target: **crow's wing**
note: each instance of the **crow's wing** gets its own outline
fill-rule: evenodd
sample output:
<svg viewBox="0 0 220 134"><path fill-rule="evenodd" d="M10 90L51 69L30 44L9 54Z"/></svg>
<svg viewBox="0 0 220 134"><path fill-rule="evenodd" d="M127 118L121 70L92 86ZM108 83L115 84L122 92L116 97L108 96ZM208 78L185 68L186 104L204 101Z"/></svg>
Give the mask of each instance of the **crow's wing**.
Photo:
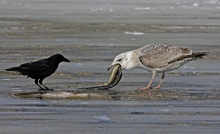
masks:
<svg viewBox="0 0 220 134"><path fill-rule="evenodd" d="M42 59L44 60L39 60L34 62L26 63L23 64L19 66L21 70L25 71L26 72L39 73L49 68L49 63L47 59Z"/></svg>

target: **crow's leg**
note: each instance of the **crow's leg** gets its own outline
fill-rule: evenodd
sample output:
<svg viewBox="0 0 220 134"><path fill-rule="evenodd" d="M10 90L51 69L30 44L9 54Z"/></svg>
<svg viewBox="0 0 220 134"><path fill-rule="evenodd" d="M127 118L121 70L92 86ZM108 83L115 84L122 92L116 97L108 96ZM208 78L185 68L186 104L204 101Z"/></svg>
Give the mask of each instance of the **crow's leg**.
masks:
<svg viewBox="0 0 220 134"><path fill-rule="evenodd" d="M50 89L44 85L43 86L43 82L42 84L44 78L41 78L39 81L40 84L44 87L45 87L45 90L49 90L53 91L53 89Z"/></svg>
<svg viewBox="0 0 220 134"><path fill-rule="evenodd" d="M40 87L41 90L43 90L45 89L38 84L38 79L35 79L35 84Z"/></svg>

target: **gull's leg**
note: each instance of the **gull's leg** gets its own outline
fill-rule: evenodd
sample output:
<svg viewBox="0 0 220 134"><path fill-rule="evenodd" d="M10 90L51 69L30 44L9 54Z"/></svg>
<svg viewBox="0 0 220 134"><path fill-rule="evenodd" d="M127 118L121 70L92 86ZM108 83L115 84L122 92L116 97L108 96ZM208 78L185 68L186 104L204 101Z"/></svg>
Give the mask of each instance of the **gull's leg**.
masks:
<svg viewBox="0 0 220 134"><path fill-rule="evenodd" d="M161 79L158 85L158 86L152 88L155 89L160 89L162 83L165 77L165 73L163 72Z"/></svg>
<svg viewBox="0 0 220 134"><path fill-rule="evenodd" d="M138 90L149 90L151 87L151 85L155 77L156 73L157 72L153 72L152 77L150 81L147 86L148 87L138 88Z"/></svg>
<svg viewBox="0 0 220 134"><path fill-rule="evenodd" d="M38 79L35 79L35 84L40 87L41 90L43 90L45 89L38 84Z"/></svg>
<svg viewBox="0 0 220 134"><path fill-rule="evenodd" d="M161 79L159 83L156 87L153 87L153 89L159 89L160 91L160 95L162 98L163 94L162 91L160 89L162 83L165 77L165 73L163 72Z"/></svg>
<svg viewBox="0 0 220 134"><path fill-rule="evenodd" d="M149 90L151 87L151 85L155 77L156 73L157 72L153 72L152 77L149 83L148 83L147 87L142 88L138 88L138 90L147 90L148 92L147 93L148 95L151 99L155 99L151 96L151 92L150 94Z"/></svg>

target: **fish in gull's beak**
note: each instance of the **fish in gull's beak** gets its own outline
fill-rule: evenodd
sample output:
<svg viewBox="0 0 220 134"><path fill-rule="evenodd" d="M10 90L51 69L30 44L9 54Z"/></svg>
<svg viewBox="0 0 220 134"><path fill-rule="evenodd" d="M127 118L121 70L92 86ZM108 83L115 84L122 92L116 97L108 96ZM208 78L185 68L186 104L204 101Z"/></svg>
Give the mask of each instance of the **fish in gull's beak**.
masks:
<svg viewBox="0 0 220 134"><path fill-rule="evenodd" d="M116 66L116 65L120 65L121 66L120 64L113 64L115 65L110 65L107 70L108 71L112 68Z"/></svg>

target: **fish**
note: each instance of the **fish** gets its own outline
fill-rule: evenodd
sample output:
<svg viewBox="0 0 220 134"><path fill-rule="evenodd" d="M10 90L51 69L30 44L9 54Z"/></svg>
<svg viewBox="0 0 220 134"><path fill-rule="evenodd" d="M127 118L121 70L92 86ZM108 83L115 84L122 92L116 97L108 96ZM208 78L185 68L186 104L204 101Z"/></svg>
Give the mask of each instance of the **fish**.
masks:
<svg viewBox="0 0 220 134"><path fill-rule="evenodd" d="M101 86L95 86L87 87L77 88L79 89L83 89L90 90L88 89L99 90L108 90L108 89L113 87L117 85L120 81L122 77L122 69L120 64L116 64L113 69L112 68L111 74L109 78L108 82L105 83L100 85Z"/></svg>

